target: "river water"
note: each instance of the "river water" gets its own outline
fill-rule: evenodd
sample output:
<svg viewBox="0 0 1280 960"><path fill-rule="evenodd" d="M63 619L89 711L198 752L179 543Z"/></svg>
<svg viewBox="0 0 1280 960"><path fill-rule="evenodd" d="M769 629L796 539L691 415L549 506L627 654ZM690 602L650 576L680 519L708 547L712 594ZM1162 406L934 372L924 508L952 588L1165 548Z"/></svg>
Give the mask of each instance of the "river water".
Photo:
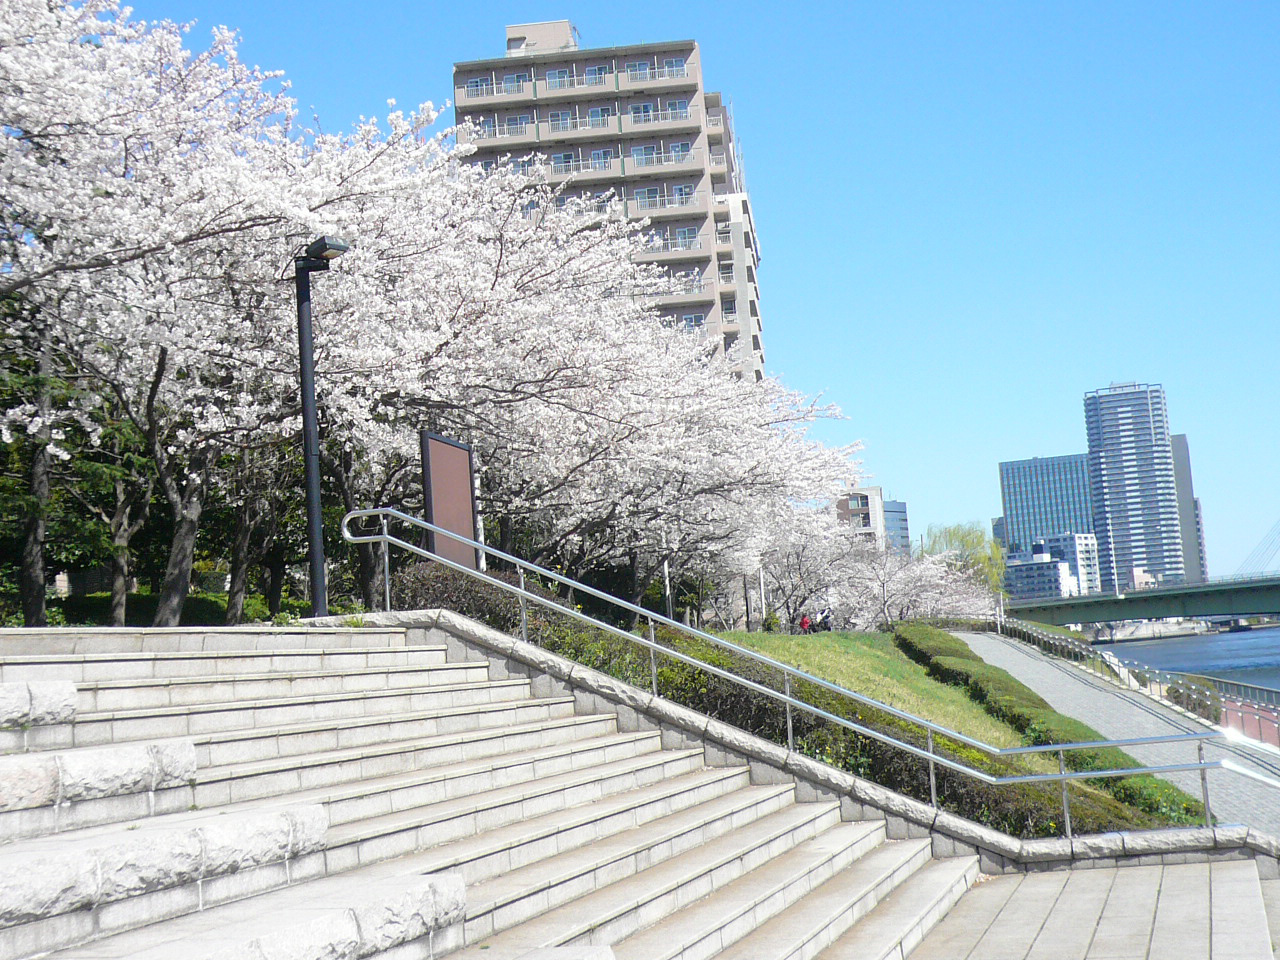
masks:
<svg viewBox="0 0 1280 960"><path fill-rule="evenodd" d="M1108 644L1104 647L1122 659L1135 660L1157 669L1212 676L1227 680L1280 689L1280 626L1239 632Z"/></svg>

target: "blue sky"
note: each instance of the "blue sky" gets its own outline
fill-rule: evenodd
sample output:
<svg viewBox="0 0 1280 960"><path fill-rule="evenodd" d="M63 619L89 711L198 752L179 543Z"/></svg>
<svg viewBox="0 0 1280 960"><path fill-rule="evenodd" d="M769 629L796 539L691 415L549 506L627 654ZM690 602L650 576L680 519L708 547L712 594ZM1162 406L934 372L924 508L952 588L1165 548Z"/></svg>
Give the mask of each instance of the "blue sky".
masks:
<svg viewBox="0 0 1280 960"><path fill-rule="evenodd" d="M792 387L839 404L848 418L817 431L830 444L864 440L864 466L891 495L908 501L913 534L933 522L986 521L999 513L998 461L1084 450L1083 393L1119 380L1163 383L1174 431L1188 434L1197 493L1202 500L1211 575L1231 574L1280 514L1280 5L1248 2L805 3L779 18L777 3L309 3L302 6L232 0L137 0L136 16L198 21L193 44L220 22L242 31L244 60L287 72L301 105L314 108L327 129L344 128L358 115L382 115L389 96L404 106L450 98L452 62L500 54L505 23L573 19L585 47L688 37L700 41L707 84L732 98L762 245L761 283L767 368Z"/></svg>

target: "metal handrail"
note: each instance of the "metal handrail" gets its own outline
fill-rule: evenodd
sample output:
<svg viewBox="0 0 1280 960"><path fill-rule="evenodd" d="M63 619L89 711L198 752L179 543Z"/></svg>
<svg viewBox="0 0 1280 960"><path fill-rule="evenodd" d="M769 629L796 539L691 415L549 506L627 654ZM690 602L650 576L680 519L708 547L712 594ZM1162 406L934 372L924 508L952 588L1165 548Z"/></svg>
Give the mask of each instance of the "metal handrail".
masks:
<svg viewBox="0 0 1280 960"><path fill-rule="evenodd" d="M522 639L527 640L527 603L531 601L650 650L652 694L658 696L656 656L663 656L694 667L785 705L789 750L793 750L792 713L793 708L894 747L929 762L931 804L937 808L935 766L941 766L990 785L1061 782L1065 836L1071 837L1070 804L1067 788L1068 781L1199 770L1207 825L1211 823L1207 770L1236 767L1222 760L1204 760L1204 740L1226 739L1222 732L1212 731L1126 739L1000 748L845 688L777 660L619 598L391 507L350 511L344 516L341 527L343 539L352 543L383 543L431 560L519 597ZM1095 771L1066 771L1064 755L1068 751L1178 742L1195 742L1199 752L1195 763L1153 765ZM921 748L798 699L791 694L793 680L805 682L917 726L927 733L927 746ZM656 623L781 672L784 688L781 692L655 642ZM390 532L389 521L393 519L442 536L513 565L519 575L518 587L401 539ZM1022 756L1039 753L1056 753L1059 763L1058 773L995 776L935 752L935 735L973 747L992 757ZM592 597L647 620L647 636L640 636L524 589L526 571ZM379 520L379 532L368 534L352 533L350 522L365 517ZM384 553L385 596L387 610L391 609L389 550ZM1280 782L1252 772L1249 776L1280 789Z"/></svg>

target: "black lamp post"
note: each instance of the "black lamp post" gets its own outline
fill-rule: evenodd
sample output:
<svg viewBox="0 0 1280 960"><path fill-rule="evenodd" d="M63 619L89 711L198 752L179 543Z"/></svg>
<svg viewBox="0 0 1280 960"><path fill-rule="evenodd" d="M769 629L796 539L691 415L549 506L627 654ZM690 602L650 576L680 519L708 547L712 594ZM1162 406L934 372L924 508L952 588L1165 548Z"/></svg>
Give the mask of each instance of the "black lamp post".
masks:
<svg viewBox="0 0 1280 960"><path fill-rule="evenodd" d="M315 399L313 341L311 306L310 273L314 271L328 271L330 261L350 249L348 243L329 237L321 237L307 246L303 255L295 258L304 455L309 571L313 617L328 615L321 509L318 427Z"/></svg>

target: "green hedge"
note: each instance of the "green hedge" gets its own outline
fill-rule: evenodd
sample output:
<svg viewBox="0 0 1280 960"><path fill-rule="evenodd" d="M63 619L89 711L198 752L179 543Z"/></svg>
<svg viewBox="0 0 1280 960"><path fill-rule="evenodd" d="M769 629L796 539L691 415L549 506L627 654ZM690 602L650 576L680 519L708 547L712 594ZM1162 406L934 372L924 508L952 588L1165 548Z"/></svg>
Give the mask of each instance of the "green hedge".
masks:
<svg viewBox="0 0 1280 960"><path fill-rule="evenodd" d="M1019 731L1028 745L1082 742L1108 739L1083 722L1055 712L1046 701L1007 672L982 661L964 642L943 631L920 623L895 626L895 640L906 655L926 667L933 678L962 688L991 714ZM1203 822L1203 805L1181 790L1156 777L1146 774L1122 778L1099 778L1091 782L1117 798L1152 815L1178 823ZM1063 752L1068 769L1083 771L1134 768L1141 765L1123 751L1113 748Z"/></svg>
<svg viewBox="0 0 1280 960"><path fill-rule="evenodd" d="M799 752L923 801L930 800L928 763L892 746L798 710L793 713L794 744ZM1025 837L1058 835L1062 832L1060 791L1057 785L1022 784L994 787L938 766L936 770L939 803L943 808L1008 833ZM697 667L658 656L658 691L663 697L776 743L787 743L786 711L783 705ZM651 684L650 654L644 647L531 604L528 611L529 640L545 649L646 690ZM400 572L392 583L397 607L447 607L508 632L518 632L519 606L512 594L436 565L426 564ZM1147 828L1169 822L1167 817L1130 806L1095 788L1073 787L1072 825L1080 832ZM927 737L918 727L878 710L862 707L813 684L797 683L791 691L796 698L842 718L923 748ZM666 647L774 690L784 688L780 672L755 660L664 628L657 632L657 641ZM939 738L934 747L941 755L995 775L1026 773L1026 768L1010 760L993 758L966 746ZM557 604L554 594L530 587ZM489 573L514 584L514 577Z"/></svg>

